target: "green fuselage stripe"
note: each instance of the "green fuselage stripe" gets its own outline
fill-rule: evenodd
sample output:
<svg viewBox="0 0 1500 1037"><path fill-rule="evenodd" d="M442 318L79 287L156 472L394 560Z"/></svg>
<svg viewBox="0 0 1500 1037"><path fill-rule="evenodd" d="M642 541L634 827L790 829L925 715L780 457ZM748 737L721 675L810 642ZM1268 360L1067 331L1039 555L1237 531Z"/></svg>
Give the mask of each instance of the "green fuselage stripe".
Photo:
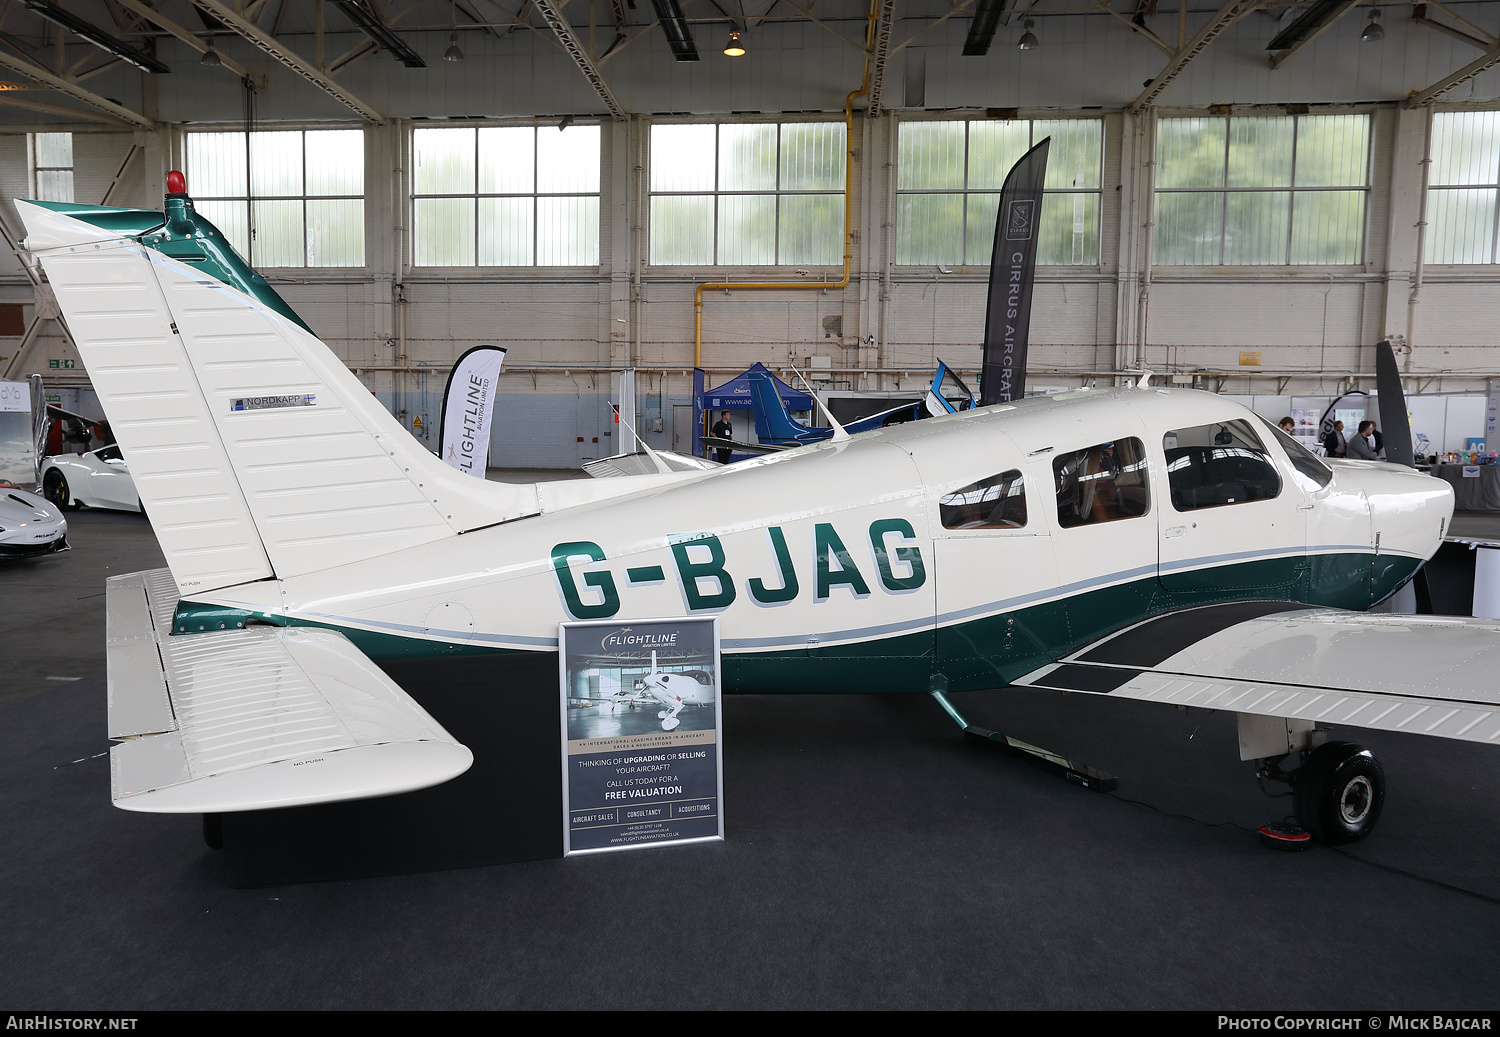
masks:
<svg viewBox="0 0 1500 1037"><path fill-rule="evenodd" d="M941 674L952 692L998 687L1127 625L1176 609L1236 600L1275 599L1360 611L1390 595L1416 572L1421 560L1402 556L1362 554L1326 554L1239 562L1186 573L1154 575L932 629L838 645L805 647L767 652L723 653L725 692L839 693L926 692L934 675ZM244 620L322 627L341 631L368 657L376 660L515 652L523 650L440 641L325 622L229 610L219 606L183 601L178 607L173 630L185 633L243 625Z"/></svg>

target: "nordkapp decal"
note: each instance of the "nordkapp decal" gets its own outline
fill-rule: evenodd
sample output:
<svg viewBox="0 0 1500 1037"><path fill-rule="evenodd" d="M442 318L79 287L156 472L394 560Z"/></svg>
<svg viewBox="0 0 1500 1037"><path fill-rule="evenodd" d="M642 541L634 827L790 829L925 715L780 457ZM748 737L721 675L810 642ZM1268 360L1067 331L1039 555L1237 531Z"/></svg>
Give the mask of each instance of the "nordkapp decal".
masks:
<svg viewBox="0 0 1500 1037"><path fill-rule="evenodd" d="M820 603L845 593L857 600L868 597L875 582L887 593L911 592L926 584L926 566L911 523L904 519L890 518L873 521L866 532L870 555L862 568L832 523L816 523L812 530L813 600ZM551 549L551 561L560 594L569 614L576 619L604 619L614 617L621 609L621 586L656 585L668 579L661 564L626 567L622 577L606 563L606 554L598 544L587 540L559 543ZM669 535L667 540L677 581L689 611L725 610L740 597L740 585L730 570L730 562L719 536L707 533ZM804 590L785 531L779 526L768 526L764 531L774 566L744 580L743 589L760 606L777 606L797 599Z"/></svg>

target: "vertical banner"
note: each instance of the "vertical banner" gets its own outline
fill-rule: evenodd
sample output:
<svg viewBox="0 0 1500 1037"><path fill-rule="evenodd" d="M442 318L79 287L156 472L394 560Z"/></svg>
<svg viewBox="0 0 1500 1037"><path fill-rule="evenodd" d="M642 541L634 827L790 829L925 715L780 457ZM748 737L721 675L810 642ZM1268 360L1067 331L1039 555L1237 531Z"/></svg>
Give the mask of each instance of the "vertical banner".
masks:
<svg viewBox="0 0 1500 1037"><path fill-rule="evenodd" d="M485 345L471 348L461 356L452 368L444 394L440 430L440 458L451 466L481 479L485 479L490 443L490 431L496 385L507 350L503 347Z"/></svg>
<svg viewBox="0 0 1500 1037"><path fill-rule="evenodd" d="M1037 144L1016 163L1005 180L1000 197L992 255L983 352L983 371L981 379L981 406L1007 402L1024 396L1035 265L1050 137Z"/></svg>
<svg viewBox="0 0 1500 1037"><path fill-rule="evenodd" d="M618 440L617 454L633 454L639 450L635 430L638 426L637 419L635 384L635 368L621 371L616 417Z"/></svg>
<svg viewBox="0 0 1500 1037"><path fill-rule="evenodd" d="M0 381L0 482L23 487L34 485L36 472L33 421L31 403L31 386L25 382Z"/></svg>
<svg viewBox="0 0 1500 1037"><path fill-rule="evenodd" d="M721 805L722 768L719 699L720 661L717 617L637 621L564 623L559 626L560 678L564 736L563 766L565 855L725 838Z"/></svg>

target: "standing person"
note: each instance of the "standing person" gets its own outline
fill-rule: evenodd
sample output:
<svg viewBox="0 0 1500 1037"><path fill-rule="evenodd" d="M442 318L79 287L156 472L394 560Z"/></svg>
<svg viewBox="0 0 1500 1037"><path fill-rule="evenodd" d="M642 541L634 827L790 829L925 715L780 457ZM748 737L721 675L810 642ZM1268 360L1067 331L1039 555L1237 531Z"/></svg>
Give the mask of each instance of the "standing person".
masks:
<svg viewBox="0 0 1500 1037"><path fill-rule="evenodd" d="M1344 425L1342 421L1335 421L1333 429L1323 440L1326 456L1338 458L1346 457L1347 445L1343 433Z"/></svg>
<svg viewBox="0 0 1500 1037"><path fill-rule="evenodd" d="M712 426L711 433L716 438L727 440L733 440L733 427L730 421L730 415L728 411L722 411L719 421ZM728 447L721 447L716 448L717 461L722 464L729 464L731 451Z"/></svg>
<svg viewBox="0 0 1500 1037"><path fill-rule="evenodd" d="M1378 455L1374 442L1374 421L1365 420L1359 424L1357 435L1348 440L1347 448L1348 456L1352 458L1370 460L1378 460Z"/></svg>

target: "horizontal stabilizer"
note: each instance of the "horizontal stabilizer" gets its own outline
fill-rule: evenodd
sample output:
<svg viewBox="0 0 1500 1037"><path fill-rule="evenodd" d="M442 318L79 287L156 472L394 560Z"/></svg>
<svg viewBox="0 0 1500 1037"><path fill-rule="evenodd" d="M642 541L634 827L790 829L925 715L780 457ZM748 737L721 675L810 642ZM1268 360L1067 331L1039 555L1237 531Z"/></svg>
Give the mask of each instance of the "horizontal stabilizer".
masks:
<svg viewBox="0 0 1500 1037"><path fill-rule="evenodd" d="M592 478L611 478L616 477L667 474L661 472L648 454L644 452L633 452L585 462L582 467ZM704 471L720 467L718 462L670 451L657 450L653 452L671 472Z"/></svg>
<svg viewBox="0 0 1500 1037"><path fill-rule="evenodd" d="M1244 602L1178 611L1134 625L1017 680L1015 685L1078 692L1373 729L1421 734L1494 744L1500 743L1500 690L1493 681L1500 655L1500 622L1483 619L1312 609L1289 602Z"/></svg>
<svg viewBox="0 0 1500 1037"><path fill-rule="evenodd" d="M177 595L168 571L114 577L107 584L110 736L125 740L111 749L112 798L117 807L148 812L205 813L274 808L382 796L430 787L460 775L472 765L472 755L339 632L315 628L264 626L188 635L169 635Z"/></svg>

